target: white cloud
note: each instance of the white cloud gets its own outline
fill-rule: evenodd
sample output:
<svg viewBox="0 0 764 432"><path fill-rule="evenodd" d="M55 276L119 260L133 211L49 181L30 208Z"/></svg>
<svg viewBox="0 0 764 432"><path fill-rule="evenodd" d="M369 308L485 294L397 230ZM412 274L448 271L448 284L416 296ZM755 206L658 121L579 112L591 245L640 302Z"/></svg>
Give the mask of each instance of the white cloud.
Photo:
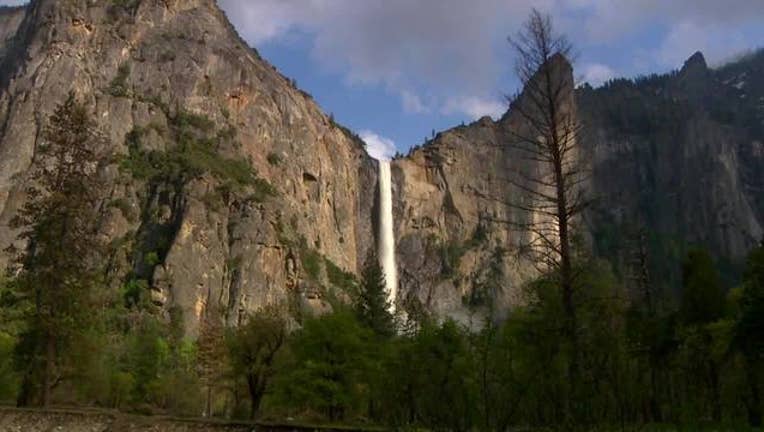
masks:
<svg viewBox="0 0 764 432"><path fill-rule="evenodd" d="M442 105L445 97L461 97L501 90L499 82L511 60L497 56L496 44L504 44L505 37L525 19L532 4L550 5L556 0L481 0L473 3L460 0L369 0L218 0L244 38L256 45L288 36L296 29L312 36L311 57L322 69L343 75L349 85L381 85L393 94L400 95L402 108L409 113L424 113L434 106Z"/></svg>
<svg viewBox="0 0 764 432"><path fill-rule="evenodd" d="M290 30L294 28L303 26L308 20L309 13L305 10L310 8L314 1L303 5L293 0L220 0L219 4L226 12L227 16L244 38L254 45L282 36Z"/></svg>
<svg viewBox="0 0 764 432"><path fill-rule="evenodd" d="M380 160L387 160L391 159L397 150L393 141L368 130L364 130L359 133L359 135L366 144L367 151L371 157Z"/></svg>
<svg viewBox="0 0 764 432"><path fill-rule="evenodd" d="M661 45L658 52L658 58L663 64L673 67L681 66L683 61L687 59L689 53L699 50L703 52L705 58L711 63L716 63L728 58L733 54L745 50L750 42L745 39L741 33L733 30L726 30L717 25L701 25L692 21L683 21L675 24Z"/></svg>
<svg viewBox="0 0 764 432"><path fill-rule="evenodd" d="M616 77L618 75L614 69L606 65L598 63L591 63L582 66L581 68L583 72L582 82L586 82L595 87L600 86L609 80Z"/></svg>
<svg viewBox="0 0 764 432"><path fill-rule="evenodd" d="M605 42L628 36L636 29L647 24L665 24L670 26L675 23L689 21L699 26L712 25L721 25L732 31L738 25L750 22L761 22L761 18L764 14L764 2L757 0L675 0L671 1L659 0L631 0L627 1L605 0L560 0L560 3L565 4L573 9L580 9L586 12L583 27L590 38L596 41Z"/></svg>
<svg viewBox="0 0 764 432"><path fill-rule="evenodd" d="M412 92L407 90L401 91L401 96L403 108L405 112L410 113L420 114L427 113L431 110L423 103L420 97Z"/></svg>
<svg viewBox="0 0 764 432"><path fill-rule="evenodd" d="M618 65L618 71L631 75L681 66L681 62L695 51L702 50L711 63L727 58L735 50L764 42L746 38L740 29L760 25L764 12L764 1L760 0L560 0L416 0L218 0L244 38L256 45L287 38L296 31L310 36L311 57L321 69L340 74L348 84L379 85L400 98L402 109L409 113L426 113L439 106L463 106L462 110L450 107L453 112L487 113L495 112L496 105L487 110L485 104L468 103L474 96L515 89L501 87L507 85L506 74L511 74L512 56L504 41L507 35L514 34L532 7L551 12L559 28L568 34L584 55L581 73L595 84L609 78L614 71L604 64L609 58L591 59L587 53L630 49L635 53Z"/></svg>
<svg viewBox="0 0 764 432"><path fill-rule="evenodd" d="M489 116L496 119L502 116L507 109L506 105L497 100L474 97L464 97L464 98L449 99L441 111L444 114L454 114L456 113L465 114L472 119L478 119L484 116Z"/></svg>

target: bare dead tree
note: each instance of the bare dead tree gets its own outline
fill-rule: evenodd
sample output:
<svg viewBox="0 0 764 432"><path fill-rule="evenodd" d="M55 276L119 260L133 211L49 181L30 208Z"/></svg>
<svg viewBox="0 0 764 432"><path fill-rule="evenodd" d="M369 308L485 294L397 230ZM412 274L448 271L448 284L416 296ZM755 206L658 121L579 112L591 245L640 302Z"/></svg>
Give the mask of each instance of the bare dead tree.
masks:
<svg viewBox="0 0 764 432"><path fill-rule="evenodd" d="M524 88L517 96L509 97L510 111L517 114L521 124L512 128L510 145L527 161L526 168L512 174L507 180L520 192L510 206L523 211L526 217L523 221L515 221L516 226L530 234L528 243L524 249L543 271L558 278L565 318L563 332L571 345L572 353L569 369L572 383L578 378L578 347L576 305L574 298L575 280L576 276L573 265L573 238L575 231L575 223L588 204L583 193L583 184L587 179L586 171L580 161L579 146L581 127L576 117L572 68L568 60L572 53L572 46L564 36L555 33L550 17L534 9L520 31L508 40L517 55L516 72Z"/></svg>

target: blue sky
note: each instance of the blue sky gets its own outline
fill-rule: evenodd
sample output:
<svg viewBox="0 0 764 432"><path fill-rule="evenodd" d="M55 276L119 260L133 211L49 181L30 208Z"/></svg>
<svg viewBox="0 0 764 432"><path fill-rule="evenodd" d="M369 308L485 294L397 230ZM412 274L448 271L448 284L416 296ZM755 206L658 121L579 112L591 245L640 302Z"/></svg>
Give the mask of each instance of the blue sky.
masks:
<svg viewBox="0 0 764 432"><path fill-rule="evenodd" d="M505 109L502 95L518 90L512 71L514 61L505 37L515 33L533 6L552 15L557 29L567 35L579 53L574 64L577 78L597 85L611 77L658 73L677 68L695 51L701 50L713 67L749 49L764 46L764 0L346 0L218 0L241 35L286 76L296 79L298 86L312 94L325 111L333 113L337 121L360 133L377 152L389 152L393 146L403 152L435 132L487 115L499 116ZM24 1L0 1L0 4L18 4Z"/></svg>

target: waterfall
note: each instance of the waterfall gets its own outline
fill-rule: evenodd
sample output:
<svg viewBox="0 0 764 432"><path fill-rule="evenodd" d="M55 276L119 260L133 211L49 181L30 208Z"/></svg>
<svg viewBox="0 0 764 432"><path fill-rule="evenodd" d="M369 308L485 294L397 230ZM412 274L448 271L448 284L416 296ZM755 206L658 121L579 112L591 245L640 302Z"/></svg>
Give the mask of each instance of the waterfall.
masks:
<svg viewBox="0 0 764 432"><path fill-rule="evenodd" d="M398 279L395 258L395 242L393 230L392 196L391 183L391 175L390 162L387 160L379 160L379 233L378 256L381 267L385 277L386 286L392 310L394 311L396 298L398 287Z"/></svg>

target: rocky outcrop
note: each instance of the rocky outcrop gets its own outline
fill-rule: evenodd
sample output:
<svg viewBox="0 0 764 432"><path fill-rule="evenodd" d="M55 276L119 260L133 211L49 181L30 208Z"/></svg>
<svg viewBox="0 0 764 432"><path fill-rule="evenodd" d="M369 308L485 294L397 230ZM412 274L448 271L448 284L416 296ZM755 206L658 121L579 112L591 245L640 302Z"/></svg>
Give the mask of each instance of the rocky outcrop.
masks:
<svg viewBox="0 0 764 432"><path fill-rule="evenodd" d="M198 315L208 301L219 302L231 323L242 313L272 302L299 303L308 291L314 304L330 288L323 261L355 274L373 246L371 219L377 170L359 140L334 123L313 101L241 41L213 0L145 0L130 2L69 2L36 0L20 12L0 16L0 37L18 28L3 56L0 103L0 248L15 241L16 234L7 224L23 203L25 176L41 139L41 132L50 113L72 91L85 102L109 140L115 162L104 169L103 232L119 251L111 258L114 283L148 287L153 303L182 310L189 332L194 333ZM155 160L184 161L200 171L191 176L177 176ZM318 270L305 271L301 257L321 257ZM149 165L136 167L150 151L153 156ZM257 181L241 178L255 172ZM232 192L231 184L243 186Z"/></svg>

